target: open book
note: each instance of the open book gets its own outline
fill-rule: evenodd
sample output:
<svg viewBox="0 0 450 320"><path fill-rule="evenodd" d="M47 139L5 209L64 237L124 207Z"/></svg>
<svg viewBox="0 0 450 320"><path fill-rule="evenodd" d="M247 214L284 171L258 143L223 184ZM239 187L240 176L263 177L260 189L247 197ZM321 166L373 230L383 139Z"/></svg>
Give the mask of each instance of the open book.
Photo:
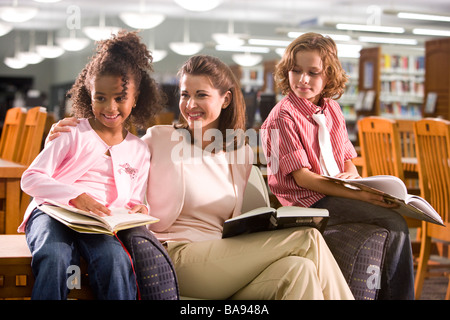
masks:
<svg viewBox="0 0 450 320"><path fill-rule="evenodd" d="M160 220L147 214L137 213L130 214L128 208L110 208L112 216L101 216L69 206L46 200L46 202L38 207L44 212L55 219L78 232L85 233L101 233L110 235L114 235L114 233L121 230L154 223Z"/></svg>
<svg viewBox="0 0 450 320"><path fill-rule="evenodd" d="M357 179L341 179L333 177L323 176L346 187L353 189L366 191L382 195L386 201L397 203L399 207L393 210L404 216L433 223L440 225L444 225L441 217L436 211L426 200L419 196L415 195L411 195L407 193L407 189L403 181L397 177L388 175L379 175Z"/></svg>
<svg viewBox="0 0 450 320"><path fill-rule="evenodd" d="M327 209L310 208L291 206L284 206L277 209L269 207L263 207L257 208L225 221L223 227L222 238L226 238L244 234L293 227L308 226L318 228L322 233L328 220L329 214Z"/></svg>

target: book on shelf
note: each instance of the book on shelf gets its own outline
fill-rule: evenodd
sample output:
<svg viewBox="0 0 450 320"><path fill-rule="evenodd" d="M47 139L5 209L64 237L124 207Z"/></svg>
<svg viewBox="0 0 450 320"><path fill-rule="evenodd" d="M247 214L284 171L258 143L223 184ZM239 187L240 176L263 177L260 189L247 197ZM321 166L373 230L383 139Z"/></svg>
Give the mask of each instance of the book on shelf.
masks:
<svg viewBox="0 0 450 320"><path fill-rule="evenodd" d="M428 202L420 196L408 194L407 189L403 181L397 177L388 175L378 175L374 176L356 179L343 179L327 176L323 176L334 182L355 190L362 190L378 194L383 196L386 202L391 203L396 203L398 206L392 210L402 215L408 217L433 223L440 225L444 225L442 218Z"/></svg>
<svg viewBox="0 0 450 320"><path fill-rule="evenodd" d="M116 232L122 230L158 222L160 219L141 213L129 213L129 208L110 208L112 214L108 216L100 216L77 208L54 202L50 200L47 200L38 208L50 216L74 230L81 233L98 233L112 235Z"/></svg>
<svg viewBox="0 0 450 320"><path fill-rule="evenodd" d="M223 227L222 238L227 238L243 234L280 229L305 226L317 228L321 233L325 229L329 214L327 209L313 208L290 206L284 206L277 209L269 207L262 207L254 209L225 221Z"/></svg>

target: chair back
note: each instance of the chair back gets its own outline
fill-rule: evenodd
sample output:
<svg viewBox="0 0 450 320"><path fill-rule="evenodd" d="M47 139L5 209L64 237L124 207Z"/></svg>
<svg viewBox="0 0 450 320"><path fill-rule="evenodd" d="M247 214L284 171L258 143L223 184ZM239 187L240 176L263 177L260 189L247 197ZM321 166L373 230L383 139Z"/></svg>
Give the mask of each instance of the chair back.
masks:
<svg viewBox="0 0 450 320"><path fill-rule="evenodd" d="M26 115L26 108L16 107L15 108L11 108L7 111L2 131L0 142L0 158L10 161L14 160L18 152L18 148L19 142L21 138L22 133Z"/></svg>
<svg viewBox="0 0 450 320"><path fill-rule="evenodd" d="M426 118L415 122L416 150L419 169L419 178L421 190L421 196L429 202L441 216L447 228L431 224L427 224L427 233L432 237L446 241L450 241L450 178L450 121L439 119Z"/></svg>
<svg viewBox="0 0 450 320"><path fill-rule="evenodd" d="M398 129L394 120L374 116L362 118L358 122L358 132L361 149L361 154L363 158L366 171L368 176L379 175L392 175L404 180L404 175L401 162L400 139Z"/></svg>
<svg viewBox="0 0 450 320"><path fill-rule="evenodd" d="M405 158L416 158L415 141L414 127L416 121L412 120L398 119L396 122L400 138L401 156Z"/></svg>
<svg viewBox="0 0 450 320"><path fill-rule="evenodd" d="M43 134L47 117L47 113L45 108L41 107L35 107L28 110L22 135L18 154L15 162L25 165L29 165L39 153L41 149Z"/></svg>
<svg viewBox="0 0 450 320"><path fill-rule="evenodd" d="M260 170L257 166L253 165L244 194L243 200L242 213L244 213L256 208L261 207L266 207L270 206L270 202L267 187L264 179Z"/></svg>

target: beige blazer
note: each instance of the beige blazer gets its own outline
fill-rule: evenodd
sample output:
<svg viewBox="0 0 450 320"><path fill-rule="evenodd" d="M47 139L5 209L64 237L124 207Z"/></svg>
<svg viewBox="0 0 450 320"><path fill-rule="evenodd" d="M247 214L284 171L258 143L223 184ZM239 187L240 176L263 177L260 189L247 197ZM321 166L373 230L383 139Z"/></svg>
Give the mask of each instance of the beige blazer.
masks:
<svg viewBox="0 0 450 320"><path fill-rule="evenodd" d="M169 228L175 221L178 217L184 205L185 191L185 185L183 165L184 161L197 161L190 157L182 146L190 145L190 141L183 134L187 134L186 130L175 129L170 124L150 127L142 140L146 142L150 150L151 157L147 193L147 199L150 209L150 214L160 219L158 223L150 225L151 230L158 232L163 232ZM229 153L228 158L234 184L235 193L237 198L236 205L233 212L233 217L241 213L244 192L251 170L253 158L253 154L250 147L247 144L245 147ZM202 179L208 179L208 176L199 176L197 182L201 183Z"/></svg>

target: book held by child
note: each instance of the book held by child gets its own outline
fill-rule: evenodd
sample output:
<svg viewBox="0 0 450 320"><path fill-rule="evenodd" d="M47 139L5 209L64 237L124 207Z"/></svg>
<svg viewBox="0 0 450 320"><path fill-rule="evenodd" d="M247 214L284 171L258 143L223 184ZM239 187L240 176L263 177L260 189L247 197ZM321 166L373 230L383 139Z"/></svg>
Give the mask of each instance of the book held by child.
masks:
<svg viewBox="0 0 450 320"><path fill-rule="evenodd" d="M426 200L419 196L408 194L407 189L403 181L397 177L389 175L378 175L357 179L342 179L326 176L325 177L334 182L349 188L358 190L362 190L378 194L383 196L386 202L392 202L398 204L398 207L392 210L404 216L433 223L440 225L444 225L441 217L431 205Z"/></svg>
<svg viewBox="0 0 450 320"><path fill-rule="evenodd" d="M38 207L50 216L74 230L83 233L100 233L112 235L118 231L152 223L158 222L160 219L141 213L129 213L130 209L126 208L111 208L111 216L102 216L65 205L46 200L46 202Z"/></svg>

